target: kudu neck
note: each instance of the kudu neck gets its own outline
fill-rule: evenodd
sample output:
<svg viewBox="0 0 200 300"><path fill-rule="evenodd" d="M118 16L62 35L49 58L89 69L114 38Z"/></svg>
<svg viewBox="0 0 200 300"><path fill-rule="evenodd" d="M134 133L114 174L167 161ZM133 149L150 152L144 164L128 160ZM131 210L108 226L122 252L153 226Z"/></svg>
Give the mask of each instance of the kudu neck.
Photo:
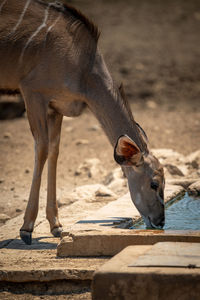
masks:
<svg viewBox="0 0 200 300"><path fill-rule="evenodd" d="M142 151L146 151L146 144L143 139L136 124L132 118L131 118L127 108L117 88L115 88L113 83L110 79L105 82L95 78L93 82L95 82L95 91L90 90L88 100L89 98L88 104L90 108L95 115L102 126L112 145L115 146L117 141L119 137L126 134L135 141Z"/></svg>

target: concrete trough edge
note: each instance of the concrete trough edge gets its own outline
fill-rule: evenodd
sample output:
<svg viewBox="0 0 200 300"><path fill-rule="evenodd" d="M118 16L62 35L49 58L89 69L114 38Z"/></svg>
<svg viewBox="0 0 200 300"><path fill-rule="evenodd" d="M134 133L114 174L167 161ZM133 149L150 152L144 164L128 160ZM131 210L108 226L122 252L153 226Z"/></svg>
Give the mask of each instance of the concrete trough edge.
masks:
<svg viewBox="0 0 200 300"><path fill-rule="evenodd" d="M173 231L151 230L133 230L116 228L102 229L100 226L95 228L90 225L90 227L86 225L82 226L77 226L77 223L68 230L64 232L62 239L57 248L57 254L59 257L76 256L84 257L95 256L111 256L115 255L128 246L133 245L152 245L158 242L172 241L185 242L200 242L200 231ZM184 187L177 186L173 189L170 188L173 186L167 186L167 194L165 200L168 202L175 198L181 197L185 192ZM118 200L112 202L114 206L116 204Z"/></svg>
<svg viewBox="0 0 200 300"><path fill-rule="evenodd" d="M168 232L153 230L144 231L138 230L121 230L117 232L113 230L112 231L100 232L88 232L87 235L84 233L77 232L68 237L64 237L61 241L57 248L57 255L61 257L72 256L114 256L126 247L132 245L152 245L158 242L169 242L167 241L176 242L181 242L200 243L200 231L180 231Z"/></svg>

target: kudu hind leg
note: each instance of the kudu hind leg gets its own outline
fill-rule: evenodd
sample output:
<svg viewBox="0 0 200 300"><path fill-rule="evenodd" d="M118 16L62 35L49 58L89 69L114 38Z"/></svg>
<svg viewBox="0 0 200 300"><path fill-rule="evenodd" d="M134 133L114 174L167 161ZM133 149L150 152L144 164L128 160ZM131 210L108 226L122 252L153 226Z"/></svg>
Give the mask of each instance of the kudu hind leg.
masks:
<svg viewBox="0 0 200 300"><path fill-rule="evenodd" d="M48 119L48 137L49 141L48 154L48 176L47 199L47 205L46 212L47 218L50 224L50 228L52 233L55 237L59 237L62 231L62 226L59 221L58 216L58 210L56 196L56 178L57 160L59 152L60 135L61 129L62 120L63 116L59 114L52 110L49 110Z"/></svg>
<svg viewBox="0 0 200 300"><path fill-rule="evenodd" d="M29 198L24 217L24 221L23 225L20 230L20 236L23 241L27 244L31 244L32 240L32 233L34 226L35 221L38 213L39 197L39 193L41 182L41 177L44 165L47 158L48 152L48 132L46 116L47 115L46 110L45 104L40 94L25 92L23 90L23 95L26 103L27 113L28 118L31 130L34 138L35 144L35 161L34 170L31 188Z"/></svg>

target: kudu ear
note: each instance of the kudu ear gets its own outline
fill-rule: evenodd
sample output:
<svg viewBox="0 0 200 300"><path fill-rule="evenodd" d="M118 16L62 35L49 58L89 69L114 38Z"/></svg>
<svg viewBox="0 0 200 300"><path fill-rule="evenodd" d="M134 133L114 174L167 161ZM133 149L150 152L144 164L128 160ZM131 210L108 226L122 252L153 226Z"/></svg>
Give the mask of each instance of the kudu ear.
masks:
<svg viewBox="0 0 200 300"><path fill-rule="evenodd" d="M142 163L143 159L143 156L141 151L134 141L126 135L124 135L119 137L114 150L114 157L117 163L121 165L129 166L133 165L137 166Z"/></svg>

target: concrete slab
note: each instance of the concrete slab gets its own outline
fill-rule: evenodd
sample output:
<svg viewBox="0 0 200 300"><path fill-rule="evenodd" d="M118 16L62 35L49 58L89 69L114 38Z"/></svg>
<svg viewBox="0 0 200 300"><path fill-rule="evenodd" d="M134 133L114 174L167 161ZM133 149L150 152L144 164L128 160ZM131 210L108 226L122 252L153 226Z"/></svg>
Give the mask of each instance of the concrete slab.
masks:
<svg viewBox="0 0 200 300"><path fill-rule="evenodd" d="M104 231L89 231L91 230L85 231L76 232L71 231L69 235L64 237L61 241L57 248L57 254L59 257L74 256L111 256L115 255L121 251L126 247L130 245L152 245L158 242L175 241L181 242L200 243L200 231L181 231L147 230L131 230L127 229L122 230L118 229L112 229Z"/></svg>
<svg viewBox="0 0 200 300"><path fill-rule="evenodd" d="M153 246L129 246L102 266L94 275L92 287L92 300L111 299L122 299L127 300L131 299L140 300L146 299L151 300L160 299L165 300L175 300L179 299L184 300L199 300L200 290L200 267L195 268L195 263L200 260L200 244L176 243L160 243ZM157 261L157 266L153 265L154 266L149 265L149 261L154 258L155 255L160 257L160 258L164 256L167 262L168 253L173 256L175 264L166 264L163 267L163 258L159 266L159 258ZM136 266L130 267L130 265L137 265L143 258L143 266ZM185 258L189 262L189 266L185 264ZM144 257L149 259L147 263L144 261ZM179 261L179 267L176 266Z"/></svg>
<svg viewBox="0 0 200 300"><path fill-rule="evenodd" d="M61 237L68 236L71 231L75 231L79 232L84 230L89 231L87 230L109 231L112 226L117 227L124 228L128 228L133 225L133 221L138 221L141 217L135 206L133 204L130 198L129 193L118 199L109 203L100 209L89 215L85 218L72 225L71 227L64 229Z"/></svg>
<svg viewBox="0 0 200 300"><path fill-rule="evenodd" d="M94 271L108 259L90 258L92 259L74 258L58 259L56 255L56 248L58 239L50 238L41 238L39 242L35 241L32 246L26 246L19 240L11 243L6 248L0 249L0 282L13 282L17 283L28 282L48 282L56 280L67 280L80 281L87 280L91 281Z"/></svg>
<svg viewBox="0 0 200 300"><path fill-rule="evenodd" d="M7 221L6 225L1 226L0 239L0 290L24 291L34 292L34 289L42 292L47 292L47 288L55 292L59 292L59 286L62 291L71 291L78 288L89 288L94 271L108 259L106 258L69 258L59 259L56 254L56 248L61 239L52 237L49 231L49 225L45 218L45 207L41 207L39 213L33 234L33 241L32 245L26 245L19 239L19 230L23 222L23 214L11 220ZM78 201L70 205L60 208L59 212L64 226L69 227L80 219L85 217L92 212L100 208L104 204L98 203L86 203L83 201Z"/></svg>

